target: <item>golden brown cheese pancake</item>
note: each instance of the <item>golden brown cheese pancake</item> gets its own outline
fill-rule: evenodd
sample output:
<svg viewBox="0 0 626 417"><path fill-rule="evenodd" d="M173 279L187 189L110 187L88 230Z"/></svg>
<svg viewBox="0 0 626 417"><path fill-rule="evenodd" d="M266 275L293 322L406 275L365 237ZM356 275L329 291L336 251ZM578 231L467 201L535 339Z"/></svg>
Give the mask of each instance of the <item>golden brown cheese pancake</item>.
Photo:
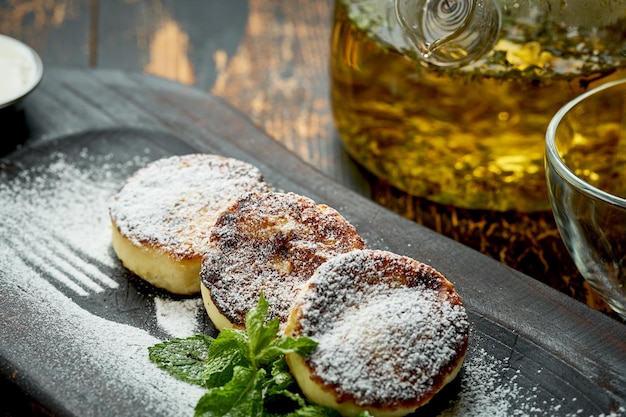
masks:
<svg viewBox="0 0 626 417"><path fill-rule="evenodd" d="M210 243L210 231L220 213L237 200L243 193L251 191L269 191L270 187L264 181L261 173L256 167L238 160L210 154L191 154L160 159L142 168L129 178L121 190L112 200L109 210L113 228L112 239L113 248L125 267L151 284L177 294L194 294L200 291L199 273L203 256Z"/></svg>
<svg viewBox="0 0 626 417"><path fill-rule="evenodd" d="M311 277L318 266L335 255L364 247L364 243L354 227L334 209L303 196L291 193L248 193L219 217L211 233L212 246L207 253L201 271L203 299L209 316L218 330L228 327L244 328L246 313L257 304L261 290L270 305L269 316L278 319L284 327L291 305L302 284Z"/></svg>
<svg viewBox="0 0 626 417"><path fill-rule="evenodd" d="M344 416L355 416L365 410L376 416L402 416L412 412L429 401L442 387L455 378L461 368L468 346L469 323L463 303L450 282L434 269L410 258L384 251L362 250L340 255L322 264L300 293L291 311L285 333L295 337L306 336L318 342L316 350L306 358L293 354L287 356L288 364L303 393L313 402L335 408Z"/></svg>

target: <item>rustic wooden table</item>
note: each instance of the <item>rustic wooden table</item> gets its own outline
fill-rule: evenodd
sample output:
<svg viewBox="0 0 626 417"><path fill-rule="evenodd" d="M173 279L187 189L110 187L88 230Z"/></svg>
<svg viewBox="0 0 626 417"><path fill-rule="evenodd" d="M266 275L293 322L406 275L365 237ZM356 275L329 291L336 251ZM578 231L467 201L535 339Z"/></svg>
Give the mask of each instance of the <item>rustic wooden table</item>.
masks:
<svg viewBox="0 0 626 417"><path fill-rule="evenodd" d="M111 68L143 72L183 83L220 97L306 162L315 166L330 177L410 219L414 220L486 254L614 317L603 302L588 289L564 249L549 212L523 216L496 213L476 213L438 206L405 194L359 169L343 150L334 127L330 105L328 65L334 0L231 0L227 1L159 0L0 0L0 33L22 40L39 52L46 67Z"/></svg>

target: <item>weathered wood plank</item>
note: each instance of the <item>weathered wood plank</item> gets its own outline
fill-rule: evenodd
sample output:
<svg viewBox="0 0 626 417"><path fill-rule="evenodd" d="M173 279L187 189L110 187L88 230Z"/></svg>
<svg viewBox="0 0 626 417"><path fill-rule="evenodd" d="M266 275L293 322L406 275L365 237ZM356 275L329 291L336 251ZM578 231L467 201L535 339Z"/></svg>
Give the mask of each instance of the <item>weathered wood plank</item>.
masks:
<svg viewBox="0 0 626 417"><path fill-rule="evenodd" d="M11 36L24 42L37 51L46 65L58 65L84 67L89 67L91 50L89 43L91 22L90 9L91 0L0 0L0 33Z"/></svg>
<svg viewBox="0 0 626 417"><path fill-rule="evenodd" d="M332 119L328 98L328 63L332 4L332 0L309 1L252 0L244 40L234 56L227 58L211 91L245 113L257 124L292 151L321 170L335 176L334 156L338 150L333 136Z"/></svg>
<svg viewBox="0 0 626 417"><path fill-rule="evenodd" d="M215 83L219 64L224 56L232 56L242 40L247 15L247 0L197 2L196 1L152 0L132 2L122 0L100 1L99 10L98 62L99 67L110 67L141 71L198 87L206 91Z"/></svg>

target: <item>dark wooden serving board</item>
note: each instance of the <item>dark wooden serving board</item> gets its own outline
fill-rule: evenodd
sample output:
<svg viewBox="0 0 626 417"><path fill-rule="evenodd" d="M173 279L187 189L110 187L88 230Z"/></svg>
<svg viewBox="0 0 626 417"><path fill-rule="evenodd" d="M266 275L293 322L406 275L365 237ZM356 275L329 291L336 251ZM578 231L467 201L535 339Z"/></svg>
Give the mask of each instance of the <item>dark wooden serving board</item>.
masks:
<svg viewBox="0 0 626 417"><path fill-rule="evenodd" d="M370 247L390 250L430 264L452 281L468 307L472 327L470 351L461 377L424 410L424 415L481 415L466 397L485 386L476 407L523 415L593 415L626 413L626 326L566 296L479 253L405 219L342 187L299 159L221 101L195 89L144 75L110 70L49 69L40 87L16 110L2 114L0 174L0 269L0 375L56 416L142 416L193 415L194 394L148 363L146 345L169 337L155 318L156 300L169 297L134 278L118 264L109 246L96 244L106 230L106 200L133 171L151 160L175 154L208 152L242 159L259 167L270 184L278 190L296 192L334 207L355 225ZM61 179L74 173L81 178L69 177L75 190L64 189L68 182L60 182L50 174L55 171ZM197 324L199 331L215 332L204 315ZM16 211L24 205L34 212L32 217ZM90 286L100 279L97 292ZM54 203L54 209L46 210L44 205Z"/></svg>

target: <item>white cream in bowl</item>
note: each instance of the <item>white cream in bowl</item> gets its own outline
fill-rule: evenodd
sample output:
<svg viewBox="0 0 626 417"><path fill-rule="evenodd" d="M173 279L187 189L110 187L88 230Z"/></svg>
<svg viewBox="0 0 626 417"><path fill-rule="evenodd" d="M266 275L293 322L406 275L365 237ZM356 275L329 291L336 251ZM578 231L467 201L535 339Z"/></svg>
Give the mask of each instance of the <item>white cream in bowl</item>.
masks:
<svg viewBox="0 0 626 417"><path fill-rule="evenodd" d="M0 109L10 106L22 99L38 85L43 75L43 66L40 58L32 48L17 40L4 35L0 35Z"/></svg>

